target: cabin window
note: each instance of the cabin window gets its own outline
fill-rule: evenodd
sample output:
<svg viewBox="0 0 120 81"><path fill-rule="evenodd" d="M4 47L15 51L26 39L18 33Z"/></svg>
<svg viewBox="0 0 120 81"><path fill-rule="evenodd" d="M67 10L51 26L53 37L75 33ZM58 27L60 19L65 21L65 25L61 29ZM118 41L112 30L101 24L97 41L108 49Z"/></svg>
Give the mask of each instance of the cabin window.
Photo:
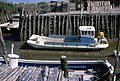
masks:
<svg viewBox="0 0 120 81"><path fill-rule="evenodd" d="M101 39L100 44L107 44L107 42L103 40L102 41Z"/></svg>
<svg viewBox="0 0 120 81"><path fill-rule="evenodd" d="M91 35L94 35L94 31L91 31Z"/></svg>
<svg viewBox="0 0 120 81"><path fill-rule="evenodd" d="M82 31L82 35L84 35L84 31Z"/></svg>
<svg viewBox="0 0 120 81"><path fill-rule="evenodd" d="M87 35L87 31L85 31L85 35Z"/></svg>
<svg viewBox="0 0 120 81"><path fill-rule="evenodd" d="M90 32L91 31L88 31L88 35L91 35Z"/></svg>
<svg viewBox="0 0 120 81"><path fill-rule="evenodd" d="M13 18L19 18L19 16L13 16Z"/></svg>

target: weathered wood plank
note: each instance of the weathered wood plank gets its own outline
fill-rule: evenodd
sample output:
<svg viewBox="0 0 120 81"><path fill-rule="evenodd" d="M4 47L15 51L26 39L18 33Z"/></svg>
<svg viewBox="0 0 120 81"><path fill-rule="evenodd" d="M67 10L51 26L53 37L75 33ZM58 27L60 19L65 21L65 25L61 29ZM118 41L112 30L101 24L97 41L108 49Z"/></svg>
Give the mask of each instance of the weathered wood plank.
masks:
<svg viewBox="0 0 120 81"><path fill-rule="evenodd" d="M54 16L54 20L53 29L53 34L56 35L56 30L57 32L56 27L56 16Z"/></svg>
<svg viewBox="0 0 120 81"><path fill-rule="evenodd" d="M58 19L58 35L60 35L60 29L61 23L60 25L61 16L59 14ZM67 23L66 22L66 24L67 24Z"/></svg>
<svg viewBox="0 0 120 81"><path fill-rule="evenodd" d="M32 33L31 30L32 32L31 27L31 21L30 23L31 19L30 15L28 15L28 20L29 18L28 25L28 32L29 32L28 36L29 38L32 34Z"/></svg>
<svg viewBox="0 0 120 81"><path fill-rule="evenodd" d="M65 26L64 28L65 22L65 16L63 16L62 20L63 18L62 23L62 29L61 27L62 31L62 35L66 34L64 32L66 31L64 30Z"/></svg>

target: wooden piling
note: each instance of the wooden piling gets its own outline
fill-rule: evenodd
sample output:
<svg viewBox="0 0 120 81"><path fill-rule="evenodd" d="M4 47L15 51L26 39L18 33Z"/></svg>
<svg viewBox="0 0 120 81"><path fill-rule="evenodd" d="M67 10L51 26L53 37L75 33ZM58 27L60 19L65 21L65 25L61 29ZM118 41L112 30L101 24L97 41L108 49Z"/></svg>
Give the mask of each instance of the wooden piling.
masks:
<svg viewBox="0 0 120 81"><path fill-rule="evenodd" d="M117 20L116 22L117 15L115 15L114 24L114 36L116 39L116 31L117 25L116 27Z"/></svg>
<svg viewBox="0 0 120 81"><path fill-rule="evenodd" d="M58 35L60 35L60 29L61 23L60 25L61 17L59 14L58 19L59 17L58 22L59 22L58 25ZM66 24L67 24L67 23L66 22Z"/></svg>
<svg viewBox="0 0 120 81"><path fill-rule="evenodd" d="M36 15L38 16L34 15L28 16L28 17L25 21L24 17L25 18L24 16L23 18L20 25L21 25L20 28L20 32L21 30L20 36L21 40L28 40L26 39L32 35L32 34L36 34L40 35L42 34L47 36L52 34L57 35L79 35L79 28L77 27L82 26L91 26L91 25L95 27L96 31L96 36L98 33L98 32L102 31L104 32L106 37L108 38L112 38L117 37L116 31L117 33L117 26L118 22L117 15L119 14L94 14L88 15L90 14L83 14L82 16L82 20L80 15L73 15L69 14L71 15L47 15L49 16L43 15ZM113 33L110 33L111 32Z"/></svg>
<svg viewBox="0 0 120 81"><path fill-rule="evenodd" d="M65 23L65 16L63 16L62 27L62 35L65 35L64 25Z"/></svg>
<svg viewBox="0 0 120 81"><path fill-rule="evenodd" d="M68 78L68 68L66 56L62 55L64 56L61 56L61 70L64 71L64 77L67 78Z"/></svg>
<svg viewBox="0 0 120 81"><path fill-rule="evenodd" d="M53 28L54 26L53 31L54 36L56 33L56 16L54 16L54 23Z"/></svg>
<svg viewBox="0 0 120 81"><path fill-rule="evenodd" d="M76 35L79 35L79 28L80 24L79 17L77 14L77 26L76 31Z"/></svg>
<svg viewBox="0 0 120 81"><path fill-rule="evenodd" d="M44 16L42 16L42 20L41 29L41 34L44 34Z"/></svg>

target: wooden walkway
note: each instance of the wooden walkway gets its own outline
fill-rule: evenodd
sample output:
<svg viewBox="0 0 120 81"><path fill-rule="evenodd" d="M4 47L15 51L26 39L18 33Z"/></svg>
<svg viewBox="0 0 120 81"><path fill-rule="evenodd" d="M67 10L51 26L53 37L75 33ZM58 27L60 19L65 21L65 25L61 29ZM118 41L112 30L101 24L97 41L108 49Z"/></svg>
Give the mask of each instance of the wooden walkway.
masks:
<svg viewBox="0 0 120 81"><path fill-rule="evenodd" d="M57 67L41 66L38 67L34 66L19 66L13 69L8 66L4 64L0 63L0 81L81 81L81 79L89 81L87 80L90 80L91 77L96 76L92 74L94 73L92 72L97 72L97 70L95 71L92 70L94 69L82 70L75 70L69 69L69 76L68 78L64 78L63 73L63 71Z"/></svg>
<svg viewBox="0 0 120 81"><path fill-rule="evenodd" d="M8 66L4 65L1 65L0 68L0 81L61 81L62 78L65 78L61 75L62 73L63 72L59 70L58 67L52 68L47 67L49 66L37 67L30 66L26 67L28 66L23 67L22 65L20 68L20 66L16 68L12 69Z"/></svg>

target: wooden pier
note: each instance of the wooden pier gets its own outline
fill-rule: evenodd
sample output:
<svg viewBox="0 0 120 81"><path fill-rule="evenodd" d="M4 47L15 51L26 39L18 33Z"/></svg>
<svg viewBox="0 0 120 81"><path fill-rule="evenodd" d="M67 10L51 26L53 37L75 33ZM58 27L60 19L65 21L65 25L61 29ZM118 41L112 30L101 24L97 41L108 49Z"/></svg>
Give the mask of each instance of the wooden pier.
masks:
<svg viewBox="0 0 120 81"><path fill-rule="evenodd" d="M8 66L3 64L3 65L0 66L0 80L3 81L62 81L60 80L64 78L62 75L62 71L57 68L59 67L51 68L47 67L49 66L39 67L27 66L25 67L21 66L20 68L20 66L13 69L12 69Z"/></svg>
<svg viewBox="0 0 120 81"><path fill-rule="evenodd" d="M81 79L88 80L90 80L90 77L97 76L98 76L97 79L97 81L105 81L107 80L109 76L108 77L109 73L109 69L107 72L105 68L104 67L105 71L104 73L102 69L102 73L100 69L101 67L100 65L100 68L96 69L95 68L91 69L70 69L68 70L69 74L69 77L65 78L64 76L64 72L59 68L61 67L56 66L40 65L34 66L34 64L30 66L25 65L23 66L19 66L15 68L12 69L11 67L4 64L0 63L0 81L81 81ZM101 73L97 74L98 72L98 70L100 70L99 72ZM94 72L96 74L93 74ZM92 74L90 74L91 72Z"/></svg>

